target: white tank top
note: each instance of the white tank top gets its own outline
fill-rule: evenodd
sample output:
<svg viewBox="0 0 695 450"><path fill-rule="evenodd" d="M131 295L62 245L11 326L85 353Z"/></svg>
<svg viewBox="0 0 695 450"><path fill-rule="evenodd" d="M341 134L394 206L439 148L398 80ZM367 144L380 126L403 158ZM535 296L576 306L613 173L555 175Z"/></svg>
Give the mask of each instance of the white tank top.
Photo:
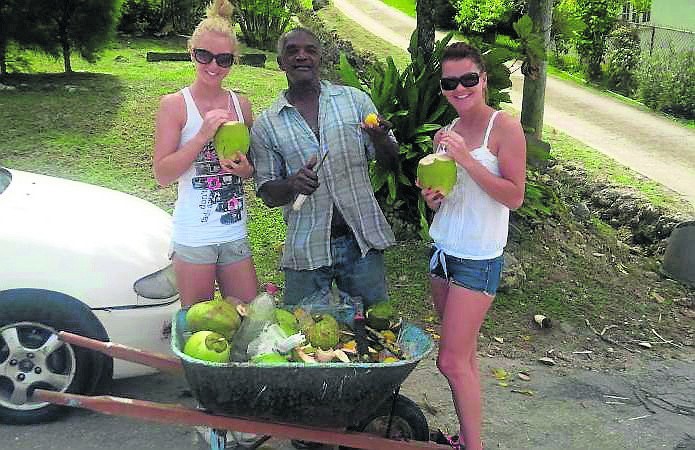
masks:
<svg viewBox="0 0 695 450"><path fill-rule="evenodd" d="M173 215L173 241L178 244L195 247L228 242L246 237L246 211L241 177L222 172L212 140L203 147L190 168L178 178L178 195ZM188 86L180 91L184 98L186 106L186 123L181 132L179 148L195 136L203 124L203 119L192 97ZM230 111L233 106L240 122L245 122L237 96L230 90Z"/></svg>
<svg viewBox="0 0 695 450"><path fill-rule="evenodd" d="M438 250L454 257L477 260L490 259L500 256L507 242L509 214L509 209L486 193L470 176L465 169L457 165L457 181L451 192L443 199L430 227L430 234ZM499 111L495 111L491 116L485 133L483 145L471 151L471 155L489 171L495 175L500 176L498 158L488 150L488 140L496 117ZM458 118L447 127L451 129Z"/></svg>

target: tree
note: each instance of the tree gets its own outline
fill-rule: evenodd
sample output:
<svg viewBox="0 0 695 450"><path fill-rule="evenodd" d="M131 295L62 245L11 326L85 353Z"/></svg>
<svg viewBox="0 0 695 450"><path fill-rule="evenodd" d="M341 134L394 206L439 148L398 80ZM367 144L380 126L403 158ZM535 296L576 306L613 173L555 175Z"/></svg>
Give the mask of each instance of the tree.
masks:
<svg viewBox="0 0 695 450"><path fill-rule="evenodd" d="M621 0L577 0L578 7L581 12L581 17L586 27L583 31L577 46L578 51L586 65L586 73L589 80L594 81L600 80L602 75L601 64L605 51L605 43L606 39L616 23L624 2Z"/></svg>
<svg viewBox="0 0 695 450"><path fill-rule="evenodd" d="M34 3L18 0L0 0L0 75L7 73L7 59L9 46L10 42L15 42L20 48L40 48L45 44L51 41L51 36L40 27L32 26L29 24L36 24L43 17Z"/></svg>
<svg viewBox="0 0 695 450"><path fill-rule="evenodd" d="M651 0L575 0L585 26L577 45L577 49L587 66L586 71L588 79L592 81L599 81L602 76L601 64L606 50L606 40L618 21L624 6L631 3L636 11L647 11L651 5Z"/></svg>
<svg viewBox="0 0 695 450"><path fill-rule="evenodd" d="M435 37L435 20L434 5L432 0L417 0L416 9L417 47L420 48L425 61L429 61L434 49ZM413 48L409 48L411 56L419 53Z"/></svg>
<svg viewBox="0 0 695 450"><path fill-rule="evenodd" d="M36 26L56 37L52 41L41 45L43 50L51 54L61 54L64 61L64 68L66 73L72 72L70 57L72 51L78 51L81 57L90 62L94 62L97 58L97 54L110 40L114 34L117 23L120 4L120 0L35 0L34 3L46 18Z"/></svg>
<svg viewBox="0 0 695 450"><path fill-rule="evenodd" d="M550 40L550 33L552 17L553 0L529 0L529 16L525 16L518 22L514 26L522 41L522 51L527 56L521 71L525 74L523 90L521 122L525 132L539 139L542 135L545 90L547 71L546 55ZM525 17L531 18L525 21ZM532 33L528 33L530 27ZM521 29L525 26L526 30Z"/></svg>

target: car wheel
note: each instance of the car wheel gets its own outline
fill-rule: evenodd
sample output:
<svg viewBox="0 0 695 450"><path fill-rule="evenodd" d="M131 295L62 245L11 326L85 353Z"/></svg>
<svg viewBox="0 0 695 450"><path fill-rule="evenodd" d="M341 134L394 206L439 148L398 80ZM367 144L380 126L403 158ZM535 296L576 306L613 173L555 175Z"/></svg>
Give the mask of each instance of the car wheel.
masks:
<svg viewBox="0 0 695 450"><path fill-rule="evenodd" d="M387 432L392 405L392 400L388 400L381 405L375 413L360 423L354 430L396 440L406 440L429 441L429 427L426 418L417 404L408 398L402 395L398 395L393 412L393 416L390 430L387 437ZM341 447L341 450L351 450L347 447Z"/></svg>
<svg viewBox="0 0 695 450"><path fill-rule="evenodd" d="M17 289L0 293L0 422L16 424L32 424L54 419L65 411L64 407L31 400L31 393L38 388L60 392L87 393L97 387L112 366L108 358L94 352L64 343L57 336L57 331L67 331L100 340L108 340L105 330L93 313L82 303L71 297L55 292L31 289Z"/></svg>

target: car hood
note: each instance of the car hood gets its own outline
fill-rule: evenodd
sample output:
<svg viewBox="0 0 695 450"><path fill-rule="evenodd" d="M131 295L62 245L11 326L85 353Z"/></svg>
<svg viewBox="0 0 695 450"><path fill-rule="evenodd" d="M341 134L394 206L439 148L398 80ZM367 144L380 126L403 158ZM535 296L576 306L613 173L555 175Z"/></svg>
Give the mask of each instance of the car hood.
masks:
<svg viewBox="0 0 695 450"><path fill-rule="evenodd" d="M168 265L168 254L171 236L171 218L169 214L146 201L124 193L84 183L19 171L11 170L12 182L0 196L0 243L4 250L0 254L0 263L10 263L15 267L9 278L16 287L21 287L23 275L30 287L47 285L88 303L92 308L133 304L137 301L132 285L138 279ZM118 299L113 295L105 295L104 288L114 286L114 278L118 278L121 291Z"/></svg>

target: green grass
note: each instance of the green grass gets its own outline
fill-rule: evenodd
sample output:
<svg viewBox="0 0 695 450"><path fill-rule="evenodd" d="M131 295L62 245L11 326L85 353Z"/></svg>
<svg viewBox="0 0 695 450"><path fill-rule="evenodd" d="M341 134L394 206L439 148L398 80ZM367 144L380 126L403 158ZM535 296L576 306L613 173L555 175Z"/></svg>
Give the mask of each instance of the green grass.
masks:
<svg viewBox="0 0 695 450"><path fill-rule="evenodd" d="M415 0L381 0L386 4L412 17L416 17L416 4Z"/></svg>
<svg viewBox="0 0 695 450"><path fill-rule="evenodd" d="M565 134L547 126L544 129L543 139L551 144L551 154L561 161L569 161L577 164L585 170L593 180L604 179L616 185L634 188L643 194L654 205L677 211L692 211L692 206L679 198L660 184L641 175L617 162L611 158Z"/></svg>

